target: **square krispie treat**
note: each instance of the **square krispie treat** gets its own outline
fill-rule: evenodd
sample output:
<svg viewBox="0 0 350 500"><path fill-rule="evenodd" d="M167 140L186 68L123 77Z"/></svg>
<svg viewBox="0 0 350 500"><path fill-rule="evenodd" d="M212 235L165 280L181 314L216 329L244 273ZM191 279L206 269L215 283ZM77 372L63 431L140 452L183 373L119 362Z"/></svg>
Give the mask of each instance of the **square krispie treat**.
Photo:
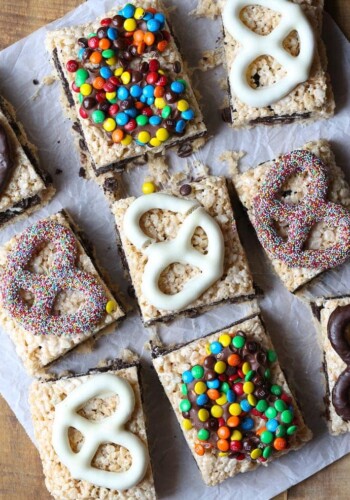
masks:
<svg viewBox="0 0 350 500"><path fill-rule="evenodd" d="M109 327L124 316L124 312L110 291L97 269L86 245L80 237L77 229L66 213L60 212L31 226L0 248L0 324L10 336L15 345L18 354L29 372L36 373L79 344Z"/></svg>
<svg viewBox="0 0 350 500"><path fill-rule="evenodd" d="M206 134L206 128L173 33L167 20L164 8L160 1L146 0L141 4L129 3L106 14L103 19L88 24L64 28L48 34L47 45L65 93L64 106L73 121L82 153L87 157L96 175L121 168L146 154L157 154L170 147L185 148L188 154L188 145Z"/></svg>
<svg viewBox="0 0 350 500"><path fill-rule="evenodd" d="M269 337L259 316L255 315L242 320L224 329L169 351L158 347L153 349L154 365L205 483L212 486L240 473L250 471L261 465L267 465L272 460L292 450L298 449L311 439L312 433L307 427L278 362Z"/></svg>
<svg viewBox="0 0 350 500"><path fill-rule="evenodd" d="M20 216L26 216L45 205L51 199L55 192L50 175L39 167L38 157L36 149L28 140L22 125L17 120L15 111L11 104L0 96L0 229Z"/></svg>
<svg viewBox="0 0 350 500"><path fill-rule="evenodd" d="M327 69L328 64L325 47L321 38L323 11L323 0L244 0L240 1L226 0L222 14L224 29L224 44L229 81L230 104L232 123L235 128L250 127L260 124L272 125L327 118L333 115L335 106L331 84Z"/></svg>
<svg viewBox="0 0 350 500"><path fill-rule="evenodd" d="M241 201L247 211L258 237L276 272L287 288L293 293L322 273L343 263L350 255L350 190L343 171L336 165L334 156L327 141L321 140L308 143L300 149L291 152L272 161L266 162L243 173L236 172L233 181Z"/></svg>
<svg viewBox="0 0 350 500"><path fill-rule="evenodd" d="M336 435L350 431L350 403L349 399L350 383L350 349L348 341L348 328L350 324L350 296L343 296L339 297L321 298L311 304L323 352L323 365L325 380L325 394L326 418L328 427L331 434Z"/></svg>
<svg viewBox="0 0 350 500"><path fill-rule="evenodd" d="M174 183L165 191L142 196L136 199L132 197L115 202L112 207L120 240L123 259L131 278L144 324L147 326L157 321L166 321L174 318L180 314L195 314L202 310L226 302L233 302L251 299L255 293L247 260L239 238L225 178L215 177L206 177L180 187Z"/></svg>
<svg viewBox="0 0 350 500"><path fill-rule="evenodd" d="M142 397L137 365L126 364L117 359L111 366L90 371L86 375L67 377L52 381L35 381L31 386L29 399L36 440L43 466L46 485L52 496L57 500L80 499L156 499L148 450L146 428L141 399Z"/></svg>

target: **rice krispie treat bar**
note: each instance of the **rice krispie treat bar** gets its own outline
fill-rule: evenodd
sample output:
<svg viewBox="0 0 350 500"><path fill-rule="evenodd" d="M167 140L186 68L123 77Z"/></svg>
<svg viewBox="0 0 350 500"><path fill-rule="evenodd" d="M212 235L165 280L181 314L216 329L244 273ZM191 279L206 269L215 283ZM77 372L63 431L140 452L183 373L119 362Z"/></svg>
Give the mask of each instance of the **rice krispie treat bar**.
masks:
<svg viewBox="0 0 350 500"><path fill-rule="evenodd" d="M31 226L0 248L0 323L14 343L18 354L29 372L35 374L79 344L110 326L124 316L124 312L104 282L77 231L66 213L60 212Z"/></svg>
<svg viewBox="0 0 350 500"><path fill-rule="evenodd" d="M158 375L184 433L185 438L195 459L205 483L212 486L240 473L250 471L261 465L267 465L272 460L292 450L298 449L313 437L305 422L278 363L276 354L260 318L256 315L245 319L217 332L169 351L158 347L153 349L154 365Z"/></svg>
<svg viewBox="0 0 350 500"><path fill-rule="evenodd" d="M160 1L146 0L141 5L129 3L108 13L103 19L84 25L65 28L48 34L47 45L65 93L64 106L74 123L74 128L79 137L79 144L83 154L88 156L94 173L98 176L106 172L119 169L131 162L148 154L157 154L170 147L185 148L190 155L187 145L206 134L206 128L173 34L164 14L164 7Z"/></svg>
<svg viewBox="0 0 350 500"><path fill-rule="evenodd" d="M0 229L20 216L26 216L45 205L51 199L55 192L50 175L41 169L39 165L36 148L29 142L22 126L17 120L15 110L4 98L0 96Z"/></svg>
<svg viewBox="0 0 350 500"><path fill-rule="evenodd" d="M142 408L140 384L137 365L132 365L116 360L110 367L90 371L87 375L68 377L46 382L36 381L31 386L29 398L34 429L45 476L46 486L53 497L58 500L79 499L132 499L139 498L150 500L156 498L148 449L145 421Z"/></svg>
<svg viewBox="0 0 350 500"><path fill-rule="evenodd" d="M112 208L121 242L121 250L124 257L125 266L129 272L136 295L144 324L147 326L157 321L166 321L174 318L181 314L188 314L226 302L233 302L251 299L255 293L246 257L238 235L225 178L207 177L191 183L180 186L173 185L163 192L149 194L136 198L129 198L116 201Z"/></svg>
<svg viewBox="0 0 350 500"><path fill-rule="evenodd" d="M350 195L349 186L341 169L336 165L334 156L327 141L322 140L308 143L300 149L260 165L241 174L237 171L233 178L234 184L242 203L247 210L258 237L276 272L289 290L293 293L323 272L342 264L350 255Z"/></svg>
<svg viewBox="0 0 350 500"><path fill-rule="evenodd" d="M350 349L348 339L348 328L350 324L350 296L344 296L340 297L321 298L312 303L312 308L316 325L320 335L321 345L323 352L323 366L324 370L326 391L325 399L327 424L331 434L336 435L350 431L350 403L349 399L350 383Z"/></svg>
<svg viewBox="0 0 350 500"><path fill-rule="evenodd" d="M305 121L328 118L334 114L335 104L329 76L327 72L327 56L321 37L324 0L226 0L222 15L224 30L224 45L228 72L232 123L235 128L251 127L260 124L269 125L289 123L299 120Z"/></svg>

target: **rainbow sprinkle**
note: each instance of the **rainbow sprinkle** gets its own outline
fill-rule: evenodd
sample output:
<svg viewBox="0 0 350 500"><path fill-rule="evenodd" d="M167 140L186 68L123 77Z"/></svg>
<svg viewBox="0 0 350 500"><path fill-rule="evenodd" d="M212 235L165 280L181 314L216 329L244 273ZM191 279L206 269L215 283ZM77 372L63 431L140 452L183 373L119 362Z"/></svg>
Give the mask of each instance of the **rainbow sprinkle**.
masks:
<svg viewBox="0 0 350 500"><path fill-rule="evenodd" d="M74 236L68 228L49 220L41 221L27 229L19 238L16 246L8 257L7 269L2 277L0 289L3 305L13 318L17 320L22 327L36 335L42 335L69 336L89 332L99 321L105 312L106 296L102 287L93 276L75 267L75 263L77 256L77 244ZM55 261L49 274L34 274L26 269L31 259L42 243L54 242L55 252ZM53 315L52 311L57 295L64 290L72 290L80 292L85 296L86 302L75 314L60 315ZM35 297L34 304L30 308L20 296L20 290L30 291Z"/></svg>
<svg viewBox="0 0 350 500"><path fill-rule="evenodd" d="M329 182L327 168L325 164L311 152L304 150L297 150L279 158L273 166L263 184L258 195L253 199L254 215L254 223L259 239L265 250L271 254L273 258L279 259L290 267L318 269L325 269L339 265L345 261L350 255L350 213L343 206L327 201L327 194ZM285 204L277 198L286 180L293 175L308 172L310 180L308 193L298 205ZM323 222L330 228L339 228L341 236L339 241L329 248L314 250L304 249L312 227L318 222ZM285 221L289 224L287 241L277 234L274 223Z"/></svg>

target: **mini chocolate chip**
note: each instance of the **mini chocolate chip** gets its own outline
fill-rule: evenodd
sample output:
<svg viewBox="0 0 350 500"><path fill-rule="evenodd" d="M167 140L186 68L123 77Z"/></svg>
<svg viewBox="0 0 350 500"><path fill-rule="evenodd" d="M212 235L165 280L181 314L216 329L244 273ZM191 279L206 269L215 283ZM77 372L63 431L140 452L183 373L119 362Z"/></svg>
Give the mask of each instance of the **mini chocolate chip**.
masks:
<svg viewBox="0 0 350 500"><path fill-rule="evenodd" d="M132 54L131 54L130 50L124 50L122 54L122 56L126 61L130 62L133 58Z"/></svg>
<svg viewBox="0 0 350 500"><path fill-rule="evenodd" d="M141 81L143 78L143 76L141 72L136 70L133 70L132 73L132 83L136 83Z"/></svg>
<svg viewBox="0 0 350 500"><path fill-rule="evenodd" d="M38 85L40 83L39 80L35 79L34 78L33 83L34 85Z"/></svg>
<svg viewBox="0 0 350 500"><path fill-rule="evenodd" d="M125 18L119 15L117 15L112 18L112 22L113 26L117 27L118 28L122 28L124 24L125 20Z"/></svg>
<svg viewBox="0 0 350 500"><path fill-rule="evenodd" d="M176 122L175 121L171 119L167 119L163 124L166 129L170 131L174 130L175 126L176 126Z"/></svg>
<svg viewBox="0 0 350 500"><path fill-rule="evenodd" d="M215 357L210 355L205 358L203 364L204 367L210 370L213 370L214 367L216 362L216 358Z"/></svg>
<svg viewBox="0 0 350 500"><path fill-rule="evenodd" d="M193 151L193 148L191 144L187 142L181 144L179 148L178 147L177 155L181 158L185 158L191 155Z"/></svg>
<svg viewBox="0 0 350 500"><path fill-rule="evenodd" d="M118 39L113 41L113 44L114 48L121 50L125 48L125 42L122 38L118 38Z"/></svg>
<svg viewBox="0 0 350 500"><path fill-rule="evenodd" d="M143 73L148 73L149 69L149 65L148 63L144 61L145 62L141 62L140 65L139 70Z"/></svg>
<svg viewBox="0 0 350 500"><path fill-rule="evenodd" d="M85 97L83 101L83 107L88 110L90 110L94 108L97 104L97 102L95 98L93 97Z"/></svg>
<svg viewBox="0 0 350 500"><path fill-rule="evenodd" d="M92 49L88 48L84 51L82 58L83 62L84 61L88 60L93 52Z"/></svg>
<svg viewBox="0 0 350 500"><path fill-rule="evenodd" d="M85 178L86 176L86 171L82 166L79 170L79 177Z"/></svg>
<svg viewBox="0 0 350 500"><path fill-rule="evenodd" d="M88 46L88 40L85 38L79 38L78 40L78 44L80 47L87 48Z"/></svg>
<svg viewBox="0 0 350 500"><path fill-rule="evenodd" d="M138 50L136 46L132 45L131 47L130 45L129 51L131 55L135 57L138 53Z"/></svg>
<svg viewBox="0 0 350 500"><path fill-rule="evenodd" d="M232 123L232 115L231 108L229 107L225 107L227 108L222 109L221 115L222 119L225 123Z"/></svg>
<svg viewBox="0 0 350 500"><path fill-rule="evenodd" d="M167 90L164 97L167 102L171 104L177 102L178 98L177 94L171 90Z"/></svg>
<svg viewBox="0 0 350 500"><path fill-rule="evenodd" d="M103 187L105 191L112 193L116 192L116 191L118 188L118 183L117 179L113 178L114 177L110 177L105 179Z"/></svg>
<svg viewBox="0 0 350 500"><path fill-rule="evenodd" d="M180 189L180 193L182 196L186 196L190 195L192 191L192 187L188 184L183 184Z"/></svg>
<svg viewBox="0 0 350 500"><path fill-rule="evenodd" d="M107 30L109 30L105 27L102 27L97 30L97 37L101 39L107 37Z"/></svg>
<svg viewBox="0 0 350 500"><path fill-rule="evenodd" d="M173 65L173 69L176 74L180 73L182 68L181 65L180 61L175 61Z"/></svg>
<svg viewBox="0 0 350 500"><path fill-rule="evenodd" d="M109 107L110 109L110 104L106 101L104 101L98 104L98 109L103 112L108 113Z"/></svg>

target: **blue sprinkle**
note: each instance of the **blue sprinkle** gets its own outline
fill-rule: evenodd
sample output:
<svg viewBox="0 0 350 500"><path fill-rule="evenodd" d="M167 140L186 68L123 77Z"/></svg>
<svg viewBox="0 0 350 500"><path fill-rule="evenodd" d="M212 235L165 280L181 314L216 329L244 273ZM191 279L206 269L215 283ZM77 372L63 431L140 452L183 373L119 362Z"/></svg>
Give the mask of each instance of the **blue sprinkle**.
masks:
<svg viewBox="0 0 350 500"><path fill-rule="evenodd" d="M279 425L279 422L275 419L271 419L266 423L266 427L269 431L274 433Z"/></svg>
<svg viewBox="0 0 350 500"><path fill-rule="evenodd" d="M112 73L111 69L106 66L105 66L100 69L100 75L105 79L107 79L113 76L113 71Z"/></svg>
<svg viewBox="0 0 350 500"><path fill-rule="evenodd" d="M207 395L206 394L202 394L197 397L196 400L197 405L202 406L203 406L208 403L209 399Z"/></svg>
<svg viewBox="0 0 350 500"><path fill-rule="evenodd" d="M111 40L116 40L118 37L118 33L117 29L113 28L108 28L107 33L108 38Z"/></svg>
<svg viewBox="0 0 350 500"><path fill-rule="evenodd" d="M122 112L116 115L116 121L119 126L125 126L129 121L129 116L126 114Z"/></svg>
<svg viewBox="0 0 350 500"><path fill-rule="evenodd" d="M220 381L217 379L213 379L215 380L207 381L207 384L208 388L213 389L218 389L220 385Z"/></svg>
<svg viewBox="0 0 350 500"><path fill-rule="evenodd" d="M171 90L174 92L179 94L184 92L185 91L185 87L183 83L179 81L176 81L171 84Z"/></svg>
<svg viewBox="0 0 350 500"><path fill-rule="evenodd" d="M131 4L126 4L122 10L121 13L121 15L127 19L134 17L135 10L136 10L134 6Z"/></svg>
<svg viewBox="0 0 350 500"><path fill-rule="evenodd" d="M136 108L133 108L125 110L125 113L129 116L133 118L136 118L138 115L139 114L137 109Z"/></svg>
<svg viewBox="0 0 350 500"><path fill-rule="evenodd" d="M182 377L183 382L187 384L192 382L194 379L193 375L192 374L190 370L183 372Z"/></svg>
<svg viewBox="0 0 350 500"><path fill-rule="evenodd" d="M150 85L146 85L143 89L143 95L147 98L155 97L154 96L154 86Z"/></svg>
<svg viewBox="0 0 350 500"><path fill-rule="evenodd" d="M217 342L212 342L210 345L210 350L212 354L219 354L223 349L223 347L221 343L216 341Z"/></svg>
<svg viewBox="0 0 350 500"><path fill-rule="evenodd" d="M175 129L177 133L182 133L184 130L186 126L186 122L183 120L179 120L176 124L176 125Z"/></svg>
<svg viewBox="0 0 350 500"><path fill-rule="evenodd" d="M154 19L158 21L160 23L161 27L163 27L165 23L165 15L161 13L157 13L154 15Z"/></svg>
<svg viewBox="0 0 350 500"><path fill-rule="evenodd" d="M248 412L250 411L252 407L246 399L243 399L240 403L241 408L244 412Z"/></svg>
<svg viewBox="0 0 350 500"><path fill-rule="evenodd" d="M149 123L151 124L149 125L155 126L159 126L162 121L162 120L159 116L153 115L155 116L150 117Z"/></svg>
<svg viewBox="0 0 350 500"><path fill-rule="evenodd" d="M181 113L182 118L188 121L192 120L194 118L195 114L193 110L191 109L189 109Z"/></svg>
<svg viewBox="0 0 350 500"><path fill-rule="evenodd" d="M142 90L141 86L137 85L133 85L130 89L130 93L132 97L138 98L139 97L142 95Z"/></svg>
<svg viewBox="0 0 350 500"><path fill-rule="evenodd" d="M254 421L252 418L248 417L246 418L244 418L241 422L241 426L242 430L247 431L249 431L253 429L254 427Z"/></svg>
<svg viewBox="0 0 350 500"><path fill-rule="evenodd" d="M85 52L85 48L81 48L78 52L78 57L81 61L83 58L83 56Z"/></svg>
<svg viewBox="0 0 350 500"><path fill-rule="evenodd" d="M129 90L125 87L122 86L118 88L117 96L118 94L118 99L122 100L126 100L129 96Z"/></svg>
<svg viewBox="0 0 350 500"><path fill-rule="evenodd" d="M227 390L226 396L229 403L234 403L236 400L236 393L235 395L234 391L230 390L228 392Z"/></svg>
<svg viewBox="0 0 350 500"><path fill-rule="evenodd" d="M161 26L161 25L158 21L154 19L149 19L151 20L147 21L147 27L148 31L153 32L153 33L159 31Z"/></svg>

